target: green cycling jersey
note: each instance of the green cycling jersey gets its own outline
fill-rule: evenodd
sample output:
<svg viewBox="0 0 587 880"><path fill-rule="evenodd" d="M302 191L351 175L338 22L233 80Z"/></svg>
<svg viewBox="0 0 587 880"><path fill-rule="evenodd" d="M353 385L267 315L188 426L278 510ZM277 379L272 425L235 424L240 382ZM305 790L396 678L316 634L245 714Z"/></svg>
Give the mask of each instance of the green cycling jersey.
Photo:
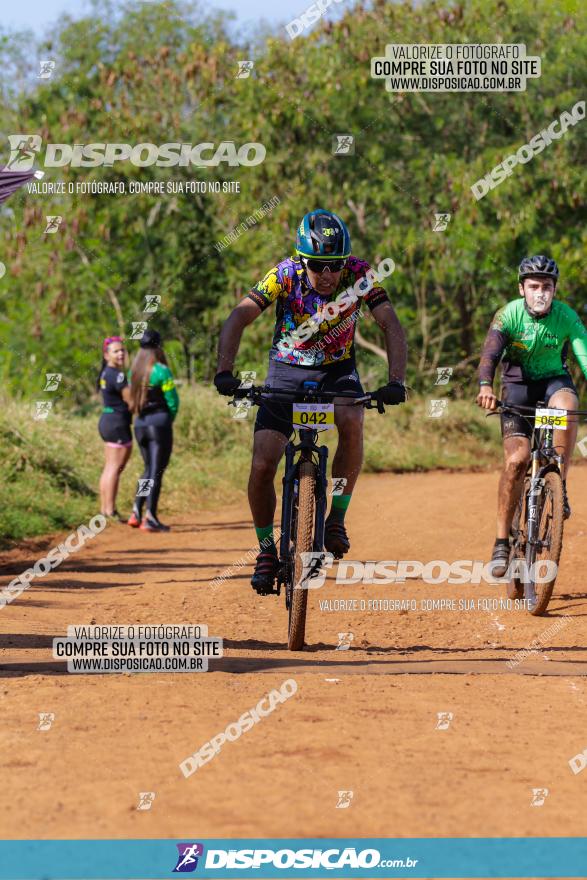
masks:
<svg viewBox="0 0 587 880"><path fill-rule="evenodd" d="M479 369L479 380L481 384L492 384L498 363L502 358L502 378L504 382L537 381L569 373L566 362L569 344L575 354L583 373L587 377L587 331L578 315L570 306L558 300L553 301L550 311L544 317L534 317L527 310L524 299L520 297L501 308L495 315L486 338Z"/></svg>
<svg viewBox="0 0 587 880"><path fill-rule="evenodd" d="M154 397L156 400L156 393L159 388L167 407L174 420L179 407L179 398L172 374L168 366L160 362L156 362L152 368L149 381L148 398L149 402L151 391L155 392Z"/></svg>
<svg viewBox="0 0 587 880"><path fill-rule="evenodd" d="M166 409L170 414L173 421L176 417L179 407L179 398L172 374L168 366L160 362L155 362L152 367L149 378L146 401L141 411L142 415ZM133 374L129 370L127 379L131 380Z"/></svg>

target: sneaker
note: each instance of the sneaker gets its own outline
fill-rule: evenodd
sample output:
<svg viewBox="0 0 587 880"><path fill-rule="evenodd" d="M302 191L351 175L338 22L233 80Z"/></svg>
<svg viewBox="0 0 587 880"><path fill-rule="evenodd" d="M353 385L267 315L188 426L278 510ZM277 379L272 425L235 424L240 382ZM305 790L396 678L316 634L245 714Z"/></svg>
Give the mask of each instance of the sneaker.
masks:
<svg viewBox="0 0 587 880"><path fill-rule="evenodd" d="M343 522L327 521L325 525L324 544L325 549L332 554L335 559L340 559L347 553L350 548L350 544L345 527Z"/></svg>
<svg viewBox="0 0 587 880"><path fill-rule="evenodd" d="M279 568L279 560L276 548L262 551L257 555L254 572L251 578L251 585L256 592L260 595L267 595L272 593Z"/></svg>
<svg viewBox="0 0 587 880"><path fill-rule="evenodd" d="M128 525L134 528L136 528L140 527L141 523L135 512L133 511L130 517L127 522Z"/></svg>
<svg viewBox="0 0 587 880"><path fill-rule="evenodd" d="M166 532L170 531L170 527L164 524L155 517L149 514L143 518L139 529L152 532Z"/></svg>
<svg viewBox="0 0 587 880"><path fill-rule="evenodd" d="M509 542L507 545L495 543L493 548L491 562L491 570L493 577L499 578L505 576L509 563L510 551Z"/></svg>

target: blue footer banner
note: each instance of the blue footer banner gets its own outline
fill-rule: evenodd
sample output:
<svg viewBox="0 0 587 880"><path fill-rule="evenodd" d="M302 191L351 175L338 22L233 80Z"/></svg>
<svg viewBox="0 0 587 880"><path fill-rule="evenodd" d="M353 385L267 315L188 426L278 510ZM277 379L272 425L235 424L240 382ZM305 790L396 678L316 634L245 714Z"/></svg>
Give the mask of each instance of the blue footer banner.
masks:
<svg viewBox="0 0 587 880"><path fill-rule="evenodd" d="M387 838L335 839L233 839L184 840L122 840L0 841L0 880L147 880L191 874L195 877L243 878L399 878L568 877L587 878L587 838L493 838L391 839Z"/></svg>

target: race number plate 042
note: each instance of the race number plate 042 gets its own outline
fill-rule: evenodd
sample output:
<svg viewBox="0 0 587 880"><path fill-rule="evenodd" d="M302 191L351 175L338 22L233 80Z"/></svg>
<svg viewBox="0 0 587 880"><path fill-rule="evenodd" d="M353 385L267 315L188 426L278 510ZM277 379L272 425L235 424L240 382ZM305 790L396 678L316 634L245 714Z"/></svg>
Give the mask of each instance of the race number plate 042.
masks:
<svg viewBox="0 0 587 880"><path fill-rule="evenodd" d="M310 428L320 430L326 430L334 427L334 404L320 404L316 403L304 404L293 403L293 424L298 428Z"/></svg>
<svg viewBox="0 0 587 880"><path fill-rule="evenodd" d="M537 408L535 414L535 428L552 427L561 430L567 430L567 410L548 408Z"/></svg>

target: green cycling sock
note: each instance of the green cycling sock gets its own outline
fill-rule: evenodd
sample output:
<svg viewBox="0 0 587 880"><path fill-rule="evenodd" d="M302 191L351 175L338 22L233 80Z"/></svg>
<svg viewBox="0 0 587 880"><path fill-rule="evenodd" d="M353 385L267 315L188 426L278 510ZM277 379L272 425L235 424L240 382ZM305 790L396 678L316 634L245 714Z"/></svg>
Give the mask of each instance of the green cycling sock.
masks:
<svg viewBox="0 0 587 880"><path fill-rule="evenodd" d="M352 495L348 494L346 495L336 495L332 497L332 501L330 513L328 519L336 522L343 523Z"/></svg>
<svg viewBox="0 0 587 880"><path fill-rule="evenodd" d="M274 544L274 538L273 533L274 527L273 523L265 527L255 527L255 529L261 550L270 549Z"/></svg>

